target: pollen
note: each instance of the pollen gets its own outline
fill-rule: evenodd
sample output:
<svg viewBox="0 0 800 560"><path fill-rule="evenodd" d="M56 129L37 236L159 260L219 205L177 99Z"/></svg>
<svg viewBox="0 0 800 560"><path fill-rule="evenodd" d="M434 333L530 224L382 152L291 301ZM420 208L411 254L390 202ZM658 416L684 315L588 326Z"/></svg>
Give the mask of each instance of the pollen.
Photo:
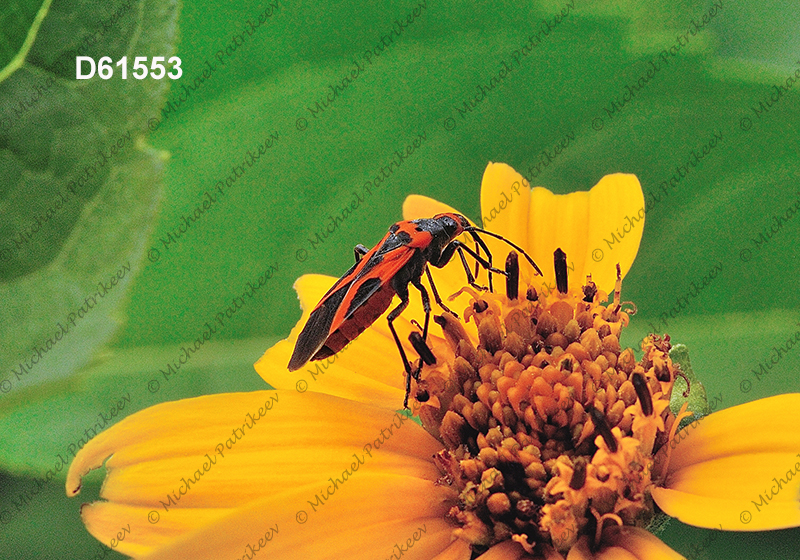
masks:
<svg viewBox="0 0 800 560"><path fill-rule="evenodd" d="M467 541L477 554L506 539L518 542L528 551L545 555L551 551L567 552L582 537L597 544L605 528L614 525L647 526L655 510L648 489L658 481L653 469L655 453L667 443L678 422L668 406L674 380L680 373L669 357L669 336L650 335L642 342L643 358L637 362L632 348L620 348L620 334L630 319L620 298L622 280L618 280L612 301L588 277L584 285L567 286L565 275L555 290L521 281L511 273L505 293L464 289L471 299L460 319L446 312L434 318L443 331L446 343L432 349L438 358L435 364L425 363L412 391L423 426L445 446L434 458L446 481L459 491L458 502L447 515L458 525L456 536ZM557 275L565 254L558 250L554 258ZM516 254L507 260L507 272L515 272ZM477 326L477 339L468 335L469 322Z"/></svg>

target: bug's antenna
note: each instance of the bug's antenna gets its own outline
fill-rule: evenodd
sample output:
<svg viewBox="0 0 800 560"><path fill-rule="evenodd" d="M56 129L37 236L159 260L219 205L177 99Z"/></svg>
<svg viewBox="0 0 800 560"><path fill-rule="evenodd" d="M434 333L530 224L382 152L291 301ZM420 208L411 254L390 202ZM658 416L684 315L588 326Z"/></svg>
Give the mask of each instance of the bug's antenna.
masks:
<svg viewBox="0 0 800 560"><path fill-rule="evenodd" d="M481 232L488 235L505 242L524 255L525 257L541 277L543 274L539 268L529 255L520 247L514 243L497 234L488 231L474 226L469 226L464 228L465 231Z"/></svg>

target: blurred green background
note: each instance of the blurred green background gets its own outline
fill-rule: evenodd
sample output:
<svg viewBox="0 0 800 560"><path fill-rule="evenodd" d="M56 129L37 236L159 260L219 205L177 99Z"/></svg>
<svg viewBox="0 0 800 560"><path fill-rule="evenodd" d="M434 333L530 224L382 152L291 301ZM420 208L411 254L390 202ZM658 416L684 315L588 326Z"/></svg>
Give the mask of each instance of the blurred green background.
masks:
<svg viewBox="0 0 800 560"><path fill-rule="evenodd" d="M207 2L11 0L0 9L0 476L0 558L90 558L102 548L81 525L78 505L95 497L103 474L94 472L78 499L64 498L64 469L40 485L57 461L124 395L131 400L114 420L160 402L209 393L266 388L251 366L266 348L287 334L301 314L291 283L304 272L340 275L351 263L354 244L374 245L401 215L401 203L412 192L436 197L479 221L479 185L487 161L507 162L536 184L560 193L590 189L605 173L636 173L650 202L639 255L624 284L624 297L639 307L623 342L633 346L649 331L666 332L689 348L696 374L726 407L799 388L800 350L792 350L764 377L752 373L800 329L800 293L797 289L800 186L800 85L786 81L800 69L800 12L793 2L563 2L390 1L381 3ZM672 522L662 537L688 558L797 558L800 530L720 534ZM180 56L183 73L179 80L132 79L74 80L74 60L79 55L95 57ZM277 272L168 382L160 372L271 265ZM316 248L310 242L390 160L422 133L425 142ZM125 265L131 270L72 326L67 319ZM660 186L716 135L721 141L664 194ZM59 322L71 329L28 372L13 373L57 332ZM720 274L673 317L661 318L717 265ZM234 169L272 135L274 144L237 178ZM568 148L537 173L543 154L572 134ZM201 206L208 190L217 200L186 227L184 219ZM120 152L107 162L96 153L120 141ZM218 195L216 184L235 177ZM506 77L490 82L507 65Z"/></svg>

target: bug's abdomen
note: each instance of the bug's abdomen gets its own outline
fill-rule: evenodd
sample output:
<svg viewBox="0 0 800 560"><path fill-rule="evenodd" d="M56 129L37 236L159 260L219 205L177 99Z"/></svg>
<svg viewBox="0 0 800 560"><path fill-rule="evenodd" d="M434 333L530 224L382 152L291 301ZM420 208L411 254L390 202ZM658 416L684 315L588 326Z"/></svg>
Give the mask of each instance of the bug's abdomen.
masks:
<svg viewBox="0 0 800 560"><path fill-rule="evenodd" d="M349 319L345 320L339 328L328 336L324 345L313 355L311 361L324 359L338 352L351 341L355 339L387 310L395 293L390 284L386 284L371 296L368 301L357 309Z"/></svg>

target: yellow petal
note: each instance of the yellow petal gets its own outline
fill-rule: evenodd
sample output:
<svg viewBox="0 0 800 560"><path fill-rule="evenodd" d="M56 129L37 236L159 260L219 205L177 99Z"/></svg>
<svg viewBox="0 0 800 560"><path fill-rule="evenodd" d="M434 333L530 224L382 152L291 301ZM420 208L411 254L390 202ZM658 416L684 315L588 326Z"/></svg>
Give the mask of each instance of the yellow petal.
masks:
<svg viewBox="0 0 800 560"><path fill-rule="evenodd" d="M404 220L411 220L423 218L431 218L437 214L446 213L456 213L461 214L461 212L446 204L429 197L418 195L410 195L404 200L402 211Z"/></svg>
<svg viewBox="0 0 800 560"><path fill-rule="evenodd" d="M530 255L533 246L529 241L529 214L531 191L529 182L507 164L490 162L484 172L480 192L482 228L499 234L521 245ZM539 261L534 257L543 272L552 269L552 251L548 259ZM508 246L498 257L503 256L509 252ZM493 246L498 248L503 245L493 242Z"/></svg>
<svg viewBox="0 0 800 560"><path fill-rule="evenodd" d="M686 427L676 435L664 487L652 489L653 498L666 513L686 523L702 527L741 531L766 530L800 526L800 453L800 432L796 429L800 422L800 394L794 393L763 399L716 412Z"/></svg>
<svg viewBox="0 0 800 560"><path fill-rule="evenodd" d="M150 506L133 506L103 502L95 502L81 506L81 517L89 533L108 546L121 553L137 558L167 544L178 535L191 533L199 526L204 526L220 519L233 512L232 508L212 508L172 509L166 514L163 509L155 510ZM137 538L136 533L142 530L142 523L136 521L145 519L152 520L149 526L143 529L148 532L146 538Z"/></svg>
<svg viewBox="0 0 800 560"><path fill-rule="evenodd" d="M621 547L607 547L602 549L593 557L597 560L649 560L649 557L638 557Z"/></svg>
<svg viewBox="0 0 800 560"><path fill-rule="evenodd" d="M376 473L387 476L396 474L434 481L441 475L430 458L442 446L418 425L389 409L369 406L326 395L265 392L214 395L158 405L132 415L91 440L77 455L67 475L67 493L74 496L79 490L81 476L106 462L107 475L100 496L108 502L85 507L82 512L89 531L106 544L127 523L131 533L118 550L128 553L150 550L193 529L207 524L258 499L283 489L314 485L310 498L329 484L329 477L341 478L347 469L354 474ZM161 516L156 525L147 519L152 510Z"/></svg>
<svg viewBox="0 0 800 560"><path fill-rule="evenodd" d="M565 195L557 195L541 187L530 189L526 180L509 166L502 163L490 163L485 171L481 191L482 214L485 218L496 217L487 223L487 228L519 244L532 256L544 273L543 283L554 286L553 253L559 247L566 253L571 285L577 282L582 285L587 273L591 273L594 281L602 290L609 292L613 289L616 278L616 263L620 264L623 277L630 268L638 251L644 226L644 197L638 180L634 175L619 173L605 176L589 192L577 192ZM508 203L505 210L500 210L500 201L508 199L513 195L514 199ZM502 246L492 241L493 250ZM507 247L499 254L503 256L508 252Z"/></svg>
<svg viewBox="0 0 800 560"><path fill-rule="evenodd" d="M570 549L565 560L593 560L594 556L591 552L588 545L588 539L586 536L582 536Z"/></svg>
<svg viewBox="0 0 800 560"><path fill-rule="evenodd" d="M294 341L285 339L269 349L254 366L263 379L277 389L302 393L309 391L322 393L390 408L401 408L404 396L403 367L394 342L376 345L369 340L376 338L365 331L357 341L357 346L348 348L327 359L308 363L298 371L289 372L286 366L293 351ZM358 369L350 369L343 364L359 356L363 362Z"/></svg>
<svg viewBox="0 0 800 560"><path fill-rule="evenodd" d="M145 557L149 560L241 558L248 555L248 544L258 553L273 559L294 559L302 550L302 557L320 559L363 559L386 558L393 554L410 559L428 559L445 550L450 543L453 527L444 520L447 509L452 506L452 492L429 481L407 476L358 472L319 504L315 496L319 489L315 487L292 488L249 504L220 520L183 536ZM259 539L264 539L263 546L259 544Z"/></svg>
<svg viewBox="0 0 800 560"><path fill-rule="evenodd" d="M436 556L431 560L470 560L472 552L470 545L465 541L461 539L457 539L449 545L446 549Z"/></svg>
<svg viewBox="0 0 800 560"><path fill-rule="evenodd" d="M646 530L630 526L606 528L603 533L603 543L615 548L624 550L638 560L686 560L683 556L673 550L655 536ZM598 556L598 558L630 558L621 554L617 556Z"/></svg>

